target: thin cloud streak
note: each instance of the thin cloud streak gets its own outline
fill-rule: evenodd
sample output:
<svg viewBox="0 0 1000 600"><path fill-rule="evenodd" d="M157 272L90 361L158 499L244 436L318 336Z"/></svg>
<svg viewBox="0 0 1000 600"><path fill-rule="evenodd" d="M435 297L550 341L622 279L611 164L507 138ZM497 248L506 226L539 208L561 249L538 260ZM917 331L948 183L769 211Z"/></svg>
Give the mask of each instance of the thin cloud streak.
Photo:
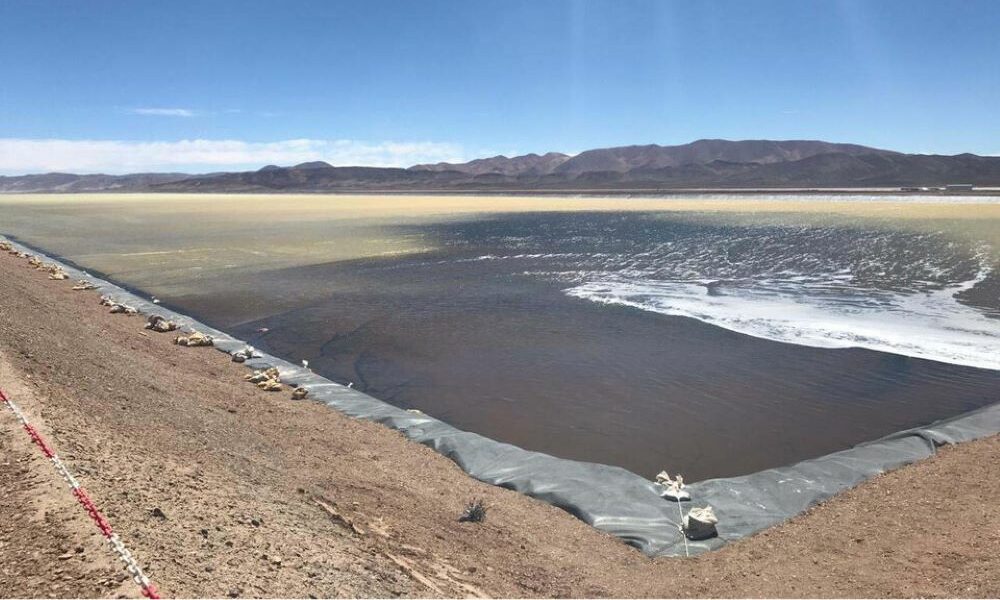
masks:
<svg viewBox="0 0 1000 600"><path fill-rule="evenodd" d="M134 114L146 116L156 116L179 117L189 118L197 116L198 112L192 109L178 108L133 108L130 112Z"/></svg>
<svg viewBox="0 0 1000 600"><path fill-rule="evenodd" d="M441 162L460 162L466 160L463 148L459 144L440 142L420 142L296 139L268 142L251 142L239 140L211 140L201 139L170 141L77 140L0 138L0 173L15 174L61 171L80 173L107 173L114 174L159 171L205 172L229 169L253 169L269 164L287 165L320 160L339 166L408 167L418 163Z"/></svg>

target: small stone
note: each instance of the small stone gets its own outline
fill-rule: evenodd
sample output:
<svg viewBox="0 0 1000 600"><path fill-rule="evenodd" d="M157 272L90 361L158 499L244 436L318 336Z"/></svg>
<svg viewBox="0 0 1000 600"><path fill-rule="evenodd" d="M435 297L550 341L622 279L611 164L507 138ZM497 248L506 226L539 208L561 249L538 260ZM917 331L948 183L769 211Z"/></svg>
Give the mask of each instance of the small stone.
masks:
<svg viewBox="0 0 1000 600"><path fill-rule="evenodd" d="M211 565L207 565L204 570L209 573L214 572L214 567Z"/></svg>
<svg viewBox="0 0 1000 600"><path fill-rule="evenodd" d="M240 588L231 588L228 592L228 596L231 598L235 598L239 596L241 592Z"/></svg>
<svg viewBox="0 0 1000 600"><path fill-rule="evenodd" d="M165 514L160 507L154 507L149 513L154 517L160 518L165 520L167 518Z"/></svg>
<svg viewBox="0 0 1000 600"><path fill-rule="evenodd" d="M257 519L254 518L250 520L250 524L255 527L260 527L261 523L261 521Z"/></svg>

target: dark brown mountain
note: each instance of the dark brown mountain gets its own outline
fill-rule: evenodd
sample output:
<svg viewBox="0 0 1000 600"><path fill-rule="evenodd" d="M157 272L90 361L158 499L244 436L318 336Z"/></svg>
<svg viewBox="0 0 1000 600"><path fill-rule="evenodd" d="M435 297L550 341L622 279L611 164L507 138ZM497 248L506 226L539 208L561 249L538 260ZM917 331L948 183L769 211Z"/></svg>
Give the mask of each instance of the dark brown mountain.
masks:
<svg viewBox="0 0 1000 600"><path fill-rule="evenodd" d="M626 172L638 169L655 169L688 165L700 165L717 162L764 164L791 162L822 154L843 154L848 155L873 154L897 154L892 152L851 144L839 144L808 140L778 141L758 140L731 141L716 139L703 139L688 144L672 146L644 145L591 150L583 152L566 161L557 168L556 173L575 174L604 171Z"/></svg>
<svg viewBox="0 0 1000 600"><path fill-rule="evenodd" d="M459 164L417 165L411 168L335 167L319 160L290 167L269 165L256 171L191 176L178 174L142 174L121 176L52 174L0 178L0 192L156 191L199 192L471 191L592 190L663 190L693 188L784 188L941 186L951 183L965 183L983 187L1000 187L1000 157L985 157L969 154L951 156L907 154L849 144L836 144L818 141L703 140L680 146L634 146L593 150L571 157L557 153L481 159Z"/></svg>
<svg viewBox="0 0 1000 600"><path fill-rule="evenodd" d="M332 168L334 166L324 161L313 161L311 162L307 162L301 163L291 168L301 170L316 169L325 169Z"/></svg>
<svg viewBox="0 0 1000 600"><path fill-rule="evenodd" d="M438 172L451 171L472 175L481 175L494 173L509 176L532 175L547 175L572 157L568 155L554 152L550 152L544 155L530 154L510 158L500 155L489 158L478 159L462 164L443 163L416 165L409 169L413 171L434 171Z"/></svg>
<svg viewBox="0 0 1000 600"><path fill-rule="evenodd" d="M767 140L732 141L716 139L703 139L688 144L671 146L639 145L589 150L572 157L558 153L549 153L543 156L532 154L510 158L503 156L475 160L465 163L439 163L431 165L415 165L411 170L453 171L474 175L497 174L510 176L541 175L556 173L575 175L594 172L627 172L638 169L644 170L721 162L764 164L795 161L821 154L899 154L894 152L857 145L808 140L775 141Z"/></svg>
<svg viewBox="0 0 1000 600"><path fill-rule="evenodd" d="M206 192L226 192L231 193L277 191L297 191L302 192L325 191L431 189L438 187L449 187L457 178L465 178L465 175L452 172L414 172L400 168L356 167L334 167L322 162L312 162L285 168L264 168L256 171L214 174L203 176L191 176L183 180L150 186L149 191Z"/></svg>

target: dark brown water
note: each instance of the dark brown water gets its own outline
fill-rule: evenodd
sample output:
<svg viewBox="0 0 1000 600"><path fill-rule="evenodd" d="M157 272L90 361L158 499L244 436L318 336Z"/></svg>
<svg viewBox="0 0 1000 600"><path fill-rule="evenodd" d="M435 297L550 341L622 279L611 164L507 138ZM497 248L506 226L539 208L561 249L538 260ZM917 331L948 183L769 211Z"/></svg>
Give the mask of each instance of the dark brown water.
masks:
<svg viewBox="0 0 1000 600"><path fill-rule="evenodd" d="M399 406L418 409L462 428L557 456L620 465L650 477L664 468L693 480L746 473L820 455L1000 400L1000 371L968 365L990 366L998 332L996 278L980 247L938 235L830 227L760 227L697 224L648 215L540 214L401 228L396 234L423 236L444 250L405 258L373 259L270 271L250 282L245 273L214 281L206 293L169 298L170 303L290 360L308 359L313 369Z"/></svg>

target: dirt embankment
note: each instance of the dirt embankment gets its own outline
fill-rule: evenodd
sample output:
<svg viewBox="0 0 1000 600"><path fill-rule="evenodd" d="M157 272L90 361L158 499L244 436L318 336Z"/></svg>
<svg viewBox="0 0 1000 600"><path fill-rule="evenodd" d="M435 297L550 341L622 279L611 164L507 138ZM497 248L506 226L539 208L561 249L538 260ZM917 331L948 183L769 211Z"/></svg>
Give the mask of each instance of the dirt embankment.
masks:
<svg viewBox="0 0 1000 600"><path fill-rule="evenodd" d="M11 255L0 256L0 382L50 439L164 594L175 596L441 596L1000 596L1000 437L943 450L936 458L877 478L777 528L696 559L650 559L559 510L516 494L471 480L450 461L380 425L352 420L316 403L291 401L289 391L269 394L241 381L246 371L215 350L173 346L169 335L144 332L142 318L108 314L93 292L72 292L67 281L52 281ZM138 595L62 483L4 409L0 417L0 596ZM482 497L490 507L485 524L458 522L464 503Z"/></svg>

